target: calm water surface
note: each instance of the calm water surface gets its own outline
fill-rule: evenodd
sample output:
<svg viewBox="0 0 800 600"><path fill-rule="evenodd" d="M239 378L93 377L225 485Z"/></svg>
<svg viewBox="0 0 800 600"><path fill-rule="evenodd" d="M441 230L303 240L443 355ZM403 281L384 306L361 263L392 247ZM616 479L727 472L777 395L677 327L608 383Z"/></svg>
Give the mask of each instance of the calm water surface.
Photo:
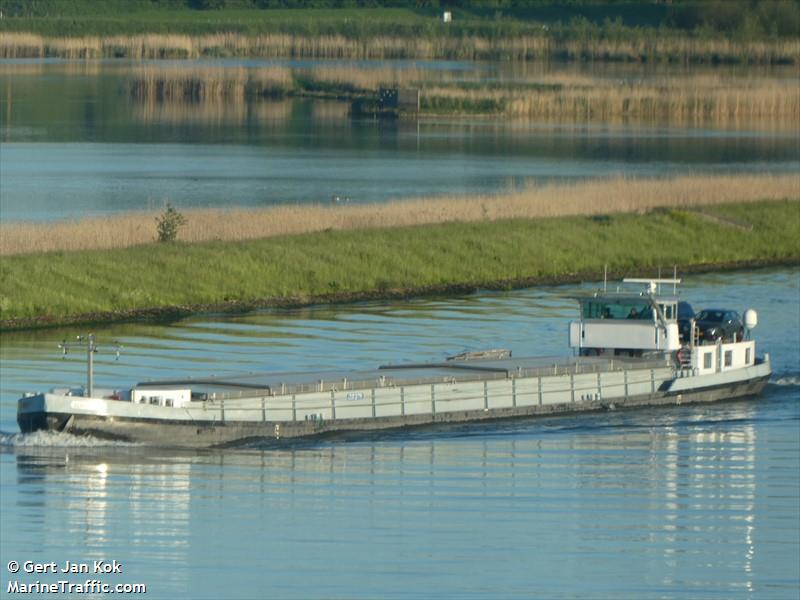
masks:
<svg viewBox="0 0 800 600"><path fill-rule="evenodd" d="M0 358L0 568L5 595L8 561L118 560L123 574L92 576L107 583L146 583L149 598L377 598L798 598L800 584L800 268L689 277L683 292L697 309L710 305L759 310L759 353L770 352L776 374L761 398L708 406L637 410L385 435L353 441L327 441L278 450L257 447L190 453L48 435L19 436L14 422L15 398L23 391L82 381L83 371L78 356L60 360L55 344L75 331L45 331L3 335ZM110 352L98 355L98 384L129 383L148 378L265 369L348 368L394 361L436 359L466 348L507 347L519 355L564 353L568 320L574 316L569 287L550 287L461 297L199 317L168 324L117 325L96 331L101 340L119 340L125 347L118 363ZM19 582L52 581L49 575L20 574ZM86 575L62 576L55 578L84 582Z"/></svg>
<svg viewBox="0 0 800 600"><path fill-rule="evenodd" d="M800 172L799 132L774 128L770 131L703 129L664 125L540 123L442 117L394 121L350 118L349 103L307 100L150 103L132 100L127 92L130 79L142 69L184 71L285 67L301 71L314 68L407 69L429 79L445 78L449 81L527 80L560 73L625 80L676 75L671 71L615 66L550 65L521 69L500 63L477 64L441 61L364 61L360 62L221 60L167 62L0 60L0 216L4 221L61 219L160 208L167 199L179 207L267 206L282 203L327 203L336 195L357 203L433 195L490 193L517 189L532 183L615 176L671 176L685 174ZM797 72L778 70L770 74L796 86ZM735 77L737 72L711 70L709 76Z"/></svg>

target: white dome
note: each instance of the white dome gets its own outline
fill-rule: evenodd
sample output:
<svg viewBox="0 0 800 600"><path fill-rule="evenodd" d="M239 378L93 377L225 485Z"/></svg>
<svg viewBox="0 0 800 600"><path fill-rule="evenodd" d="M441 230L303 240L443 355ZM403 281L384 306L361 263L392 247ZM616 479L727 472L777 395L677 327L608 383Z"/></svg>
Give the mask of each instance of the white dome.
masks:
<svg viewBox="0 0 800 600"><path fill-rule="evenodd" d="M758 317L757 312L753 309L747 309L744 313L744 324L747 329L752 329L756 327L758 323Z"/></svg>

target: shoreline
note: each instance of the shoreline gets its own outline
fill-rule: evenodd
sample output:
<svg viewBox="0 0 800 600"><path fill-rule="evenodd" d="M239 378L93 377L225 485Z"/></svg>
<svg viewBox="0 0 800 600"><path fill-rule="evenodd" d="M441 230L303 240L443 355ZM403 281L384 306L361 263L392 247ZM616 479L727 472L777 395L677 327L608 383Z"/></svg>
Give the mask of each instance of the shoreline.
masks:
<svg viewBox="0 0 800 600"><path fill-rule="evenodd" d="M800 199L729 203L705 207L701 213L675 208L653 208L645 212L640 201L637 212L477 220L371 227L317 231L231 241L172 242L112 249L38 253L3 257L0 267L0 331L94 323L172 319L209 312L241 312L261 308L470 293L478 289L505 289L597 279L606 265L612 274L652 276L677 264L683 272L800 264Z"/></svg>
<svg viewBox="0 0 800 600"><path fill-rule="evenodd" d="M261 208L179 208L186 219L176 238L182 242L240 241L272 238L280 236L337 231L366 230L463 222L493 222L501 220L557 218L573 216L603 218L610 215L663 210L687 210L692 218L710 219L716 205L799 199L800 179L796 174L781 175L686 175L669 178L636 178L614 177L576 182L555 182L507 193L402 199L377 203L287 204ZM156 243L156 220L162 212L154 211L64 221L42 222L8 221L0 224L0 257L56 252L90 251L152 245Z"/></svg>
<svg viewBox="0 0 800 600"><path fill-rule="evenodd" d="M372 301L410 299L472 294L481 290L506 291L538 286L559 285L599 280L601 275L595 271L584 271L559 275L527 277L518 279L489 281L480 283L470 282L423 286L412 288L382 290L376 289L353 292L341 292L301 296L291 296L255 299L250 301L231 301L207 304L170 305L137 309L78 314L66 317L58 317L43 315L35 317L0 319L0 333L8 333L91 325L104 326L124 323L147 322L171 322L194 316L217 314L232 315L267 309L289 309L323 305L344 305ZM676 265L679 277L683 274L693 274L800 266L800 257L793 259L758 259L722 262ZM607 276L611 280L627 277L654 277L652 269L626 270L608 270Z"/></svg>

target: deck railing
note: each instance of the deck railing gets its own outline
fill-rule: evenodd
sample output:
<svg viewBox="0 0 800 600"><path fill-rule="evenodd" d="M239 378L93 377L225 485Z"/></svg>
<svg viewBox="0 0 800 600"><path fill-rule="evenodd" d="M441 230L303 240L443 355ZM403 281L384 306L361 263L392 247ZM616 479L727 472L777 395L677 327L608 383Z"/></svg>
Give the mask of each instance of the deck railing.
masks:
<svg viewBox="0 0 800 600"><path fill-rule="evenodd" d="M405 380L381 394L376 386L363 391L315 393L310 395L261 396L239 399L235 397L215 397L193 408L207 420L211 418L215 422L274 422L274 436L280 437L281 423L313 422L312 428L322 428L340 419L365 419L381 417L408 417L414 423L430 422L443 413L462 413L456 420L478 417L491 419L492 410L516 411L533 409L547 412L550 405L557 413L569 405L579 406L593 403L594 408L614 408L616 401L625 402L632 398L656 394L667 379L674 375L676 369L659 361L659 367L647 368L641 361L634 366L623 361L615 361L614 369L610 363L605 375L598 368L604 365L578 365L578 374L573 370L560 370L554 378L550 371L526 381L511 377L505 380L503 386L496 386L488 379L461 386L452 386L435 382L428 385L410 384ZM595 367L594 375L585 367ZM584 376L579 375L583 368Z"/></svg>
<svg viewBox="0 0 800 600"><path fill-rule="evenodd" d="M667 357L645 361L620 357L604 360L593 359L584 362L579 358L575 358L568 362L555 362L534 367L503 370L485 370L476 368L446 376L438 375L397 379L390 376L380 376L376 378L355 380L345 378L334 380L321 380L311 383L281 384L273 388L252 388L209 393L199 398L205 400L219 400L267 396L271 397L290 396L318 392L352 391L431 384L505 380L509 379L553 376L573 374L601 373L618 371L662 368L666 366L675 367L674 363ZM452 368L453 364L443 363L426 366L429 368ZM398 365L389 368L413 368L412 366Z"/></svg>

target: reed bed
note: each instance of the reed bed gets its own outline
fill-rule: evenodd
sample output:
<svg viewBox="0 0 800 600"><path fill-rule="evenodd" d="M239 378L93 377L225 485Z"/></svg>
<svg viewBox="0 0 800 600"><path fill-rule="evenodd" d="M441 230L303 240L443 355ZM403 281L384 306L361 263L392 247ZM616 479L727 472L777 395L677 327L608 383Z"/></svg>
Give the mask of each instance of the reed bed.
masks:
<svg viewBox="0 0 800 600"><path fill-rule="evenodd" d="M573 74L541 75L504 82L482 83L474 73L468 78L417 69L361 69L346 67L294 70L283 67L254 69L236 68L213 68L147 67L136 70L128 82L128 95L136 102L149 107L142 114L155 114L157 104L242 103L265 97L278 98L288 95L346 98L375 97L380 86L417 87L421 90L421 114L482 114L543 121L607 121L662 122L719 126L751 125L768 127L800 125L800 89L794 81L768 76L727 76L707 74L636 79L616 79Z"/></svg>
<svg viewBox="0 0 800 600"><path fill-rule="evenodd" d="M355 38L337 34L314 36L280 33L250 35L230 32L199 35L157 34L68 37L50 37L24 32L4 32L0 39L0 58L29 58L36 57L87 58L121 57L134 59L193 58L208 56L308 57L340 59L392 59L516 60L522 61L553 57L591 60L697 62L724 62L770 64L797 64L800 60L800 40L790 38L774 41L733 41L722 39L699 39L682 36L640 36L634 40L619 41L597 38L583 40L565 39L547 34L486 37L478 35L398 36L374 35Z"/></svg>
<svg viewBox="0 0 800 600"><path fill-rule="evenodd" d="M638 179L618 178L566 184L551 184L528 188L515 193L484 196L429 198L360 205L285 205L262 209L202 209L185 211L188 223L180 230L179 239L188 242L216 240L244 240L336 230L365 230L458 222L497 221L511 219L536 219L578 215L605 215L615 213L645 212L657 208L682 208L767 200L800 200L800 175L741 176L686 176L669 179ZM154 243L156 212L140 212L105 218L90 218L68 222L44 223L0 223L0 255L121 248Z"/></svg>
<svg viewBox="0 0 800 600"><path fill-rule="evenodd" d="M311 82L316 82L336 88L365 92L376 92L380 87L397 86L422 86L440 82L453 83L466 77L476 80L477 76L474 72L456 75L450 71L441 72L428 69L410 68L393 68L389 67L375 68L361 68L349 66L332 66L328 67L315 67L308 72L307 76Z"/></svg>
<svg viewBox="0 0 800 600"><path fill-rule="evenodd" d="M309 70L274 67L250 69L241 67L226 68L214 67L192 67L188 68L148 66L134 69L127 83L129 97L138 101L198 102L220 100L232 100L266 96L279 96L301 93L330 91L334 93L375 93L381 86L430 84L435 81L452 83L455 79L452 73L441 74L424 69L399 69L391 68L363 69L346 66L336 67L316 67Z"/></svg>
<svg viewBox="0 0 800 600"><path fill-rule="evenodd" d="M705 124L724 126L740 123L781 123L797 127L800 123L800 88L792 83L770 78L726 79L718 76L701 75L629 82L604 79L564 82L562 78L542 78L536 87L511 89L435 87L424 88L420 94L423 111L434 112L499 113L510 117L543 120L630 121Z"/></svg>
<svg viewBox="0 0 800 600"><path fill-rule="evenodd" d="M791 38L772 42L719 39L700 39L654 35L648 37L644 36L635 40L563 40L551 54L568 59L579 59L625 61L648 61L650 57L658 57L663 61L685 63L710 63L731 62L749 64L764 64L797 63L800 56L800 40Z"/></svg>
<svg viewBox="0 0 800 600"><path fill-rule="evenodd" d="M228 68L211 67L186 69L178 67L164 68L144 67L135 70L128 81L128 93L131 98L141 103L164 102L208 102L236 100L243 100L247 97L260 96L282 96L292 89L294 85L291 69L283 67L248 69L242 67Z"/></svg>

